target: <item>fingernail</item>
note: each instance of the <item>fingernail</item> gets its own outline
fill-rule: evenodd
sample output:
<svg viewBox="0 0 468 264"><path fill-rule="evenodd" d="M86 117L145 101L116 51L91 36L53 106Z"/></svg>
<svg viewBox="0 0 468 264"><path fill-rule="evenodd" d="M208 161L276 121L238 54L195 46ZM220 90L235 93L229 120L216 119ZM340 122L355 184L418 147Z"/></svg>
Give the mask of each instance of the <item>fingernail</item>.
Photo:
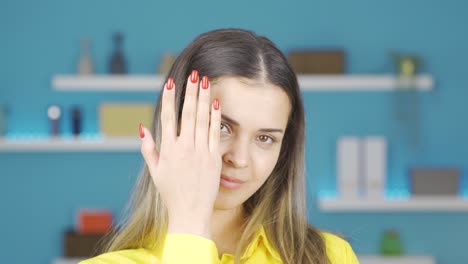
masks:
<svg viewBox="0 0 468 264"><path fill-rule="evenodd" d="M219 110L219 101L216 97L213 102L213 106L215 110Z"/></svg>
<svg viewBox="0 0 468 264"><path fill-rule="evenodd" d="M142 123L140 123L139 128L140 138L144 138L145 135Z"/></svg>
<svg viewBox="0 0 468 264"><path fill-rule="evenodd" d="M197 83L198 81L198 72L197 70L193 70L190 76L190 81L193 83Z"/></svg>
<svg viewBox="0 0 468 264"><path fill-rule="evenodd" d="M203 89L207 89L209 85L209 81L207 76L203 76L202 81L202 87Z"/></svg>
<svg viewBox="0 0 468 264"><path fill-rule="evenodd" d="M169 90L173 89L174 85L174 79L172 78L168 78L166 85L167 90Z"/></svg>

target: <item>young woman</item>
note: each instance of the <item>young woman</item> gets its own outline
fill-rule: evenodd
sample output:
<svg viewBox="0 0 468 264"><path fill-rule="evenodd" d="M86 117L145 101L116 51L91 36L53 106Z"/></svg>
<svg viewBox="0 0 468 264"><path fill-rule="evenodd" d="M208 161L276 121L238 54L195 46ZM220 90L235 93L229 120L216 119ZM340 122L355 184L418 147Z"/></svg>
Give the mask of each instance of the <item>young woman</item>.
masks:
<svg viewBox="0 0 468 264"><path fill-rule="evenodd" d="M357 264L358 260L347 242L331 234L319 231L308 223L306 215L304 162L305 126L303 103L295 74L284 56L271 41L252 32L238 29L221 29L202 34L186 47L172 66L157 105L151 130L140 125L141 149L146 165L134 191L131 209L126 220L114 231L106 252L81 264L114 263L260 263Z"/></svg>

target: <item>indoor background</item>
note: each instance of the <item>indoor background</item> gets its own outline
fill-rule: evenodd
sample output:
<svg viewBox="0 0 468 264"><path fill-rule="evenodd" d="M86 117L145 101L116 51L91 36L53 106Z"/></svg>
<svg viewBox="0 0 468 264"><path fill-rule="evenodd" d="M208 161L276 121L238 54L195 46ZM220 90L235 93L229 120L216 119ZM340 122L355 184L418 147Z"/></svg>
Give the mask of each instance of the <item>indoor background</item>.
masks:
<svg viewBox="0 0 468 264"><path fill-rule="evenodd" d="M238 27L252 30L273 40L285 54L293 50L322 49L340 49L346 53L345 73L350 74L394 74L395 68L390 51L419 55L422 60L420 72L431 75L434 83L430 91L418 91L419 119L419 144L415 147L394 118L394 94L390 91L303 91L306 114L307 135L306 156L309 221L316 226L342 235L347 238L358 255L378 255L382 233L390 228L399 231L405 254L433 256L439 264L455 264L468 263L466 240L468 236L468 215L466 205L456 210L374 211L370 210L326 211L318 208L319 195L336 193L336 142L341 136L385 136L388 145L387 176L387 193L403 195L408 192L408 170L414 167L447 167L460 169L464 180L468 164L468 118L465 104L468 97L467 46L468 2L431 0L357 1L316 0L306 1L155 1L89 0L73 1L53 0L31 1L22 0L14 1L2 0L0 4L0 104L7 107L5 138L28 137L49 134L48 106L55 104L62 106L61 132L66 134L71 132L69 110L77 104L82 108L84 134L93 135L99 131L97 109L101 102L155 102L159 92L109 92L57 91L51 86L55 74L76 74L80 53L80 39L86 37L92 40L91 53L96 74L107 74L109 57L113 50L112 36L115 31L123 34L123 47L129 74L156 74L163 54L170 52L176 54L199 34L215 28ZM138 150L128 152L0 151L1 207L0 263L51 263L63 254L63 232L75 226L77 210L81 208L109 208L117 218L126 202L143 160ZM461 196L468 197L468 183L462 179L459 192ZM139 129L135 125L135 137Z"/></svg>

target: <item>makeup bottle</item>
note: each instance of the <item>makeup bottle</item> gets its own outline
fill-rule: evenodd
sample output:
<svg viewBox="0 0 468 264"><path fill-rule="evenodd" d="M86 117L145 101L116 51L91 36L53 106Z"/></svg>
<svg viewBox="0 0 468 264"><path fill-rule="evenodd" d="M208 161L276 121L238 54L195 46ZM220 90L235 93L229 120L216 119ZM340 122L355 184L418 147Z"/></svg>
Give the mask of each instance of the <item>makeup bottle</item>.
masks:
<svg viewBox="0 0 468 264"><path fill-rule="evenodd" d="M57 105L52 105L48 107L48 111L47 112L50 125L50 134L52 137L56 137L59 136L60 129L59 127L59 123L61 115L61 108Z"/></svg>
<svg viewBox="0 0 468 264"><path fill-rule="evenodd" d="M76 106L71 109L71 122L72 128L71 126L72 134L76 137L80 135L82 131L82 112L80 108L81 107Z"/></svg>

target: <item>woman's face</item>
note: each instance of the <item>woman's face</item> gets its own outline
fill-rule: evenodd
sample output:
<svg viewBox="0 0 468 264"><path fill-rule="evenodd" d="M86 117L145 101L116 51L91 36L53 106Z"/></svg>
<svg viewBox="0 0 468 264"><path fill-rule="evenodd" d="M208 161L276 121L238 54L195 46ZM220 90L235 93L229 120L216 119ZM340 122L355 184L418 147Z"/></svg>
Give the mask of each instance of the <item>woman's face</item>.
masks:
<svg viewBox="0 0 468 264"><path fill-rule="evenodd" d="M279 87L271 84L249 79L234 77L223 77L212 82L212 98L218 98L220 102L222 115L220 143L220 149L222 156L222 162L221 182L214 209L232 209L242 204L260 188L270 175L278 160L281 144L286 128L290 111L290 104L287 94ZM225 181L226 177L241 181L242 183L232 183L232 181Z"/></svg>

